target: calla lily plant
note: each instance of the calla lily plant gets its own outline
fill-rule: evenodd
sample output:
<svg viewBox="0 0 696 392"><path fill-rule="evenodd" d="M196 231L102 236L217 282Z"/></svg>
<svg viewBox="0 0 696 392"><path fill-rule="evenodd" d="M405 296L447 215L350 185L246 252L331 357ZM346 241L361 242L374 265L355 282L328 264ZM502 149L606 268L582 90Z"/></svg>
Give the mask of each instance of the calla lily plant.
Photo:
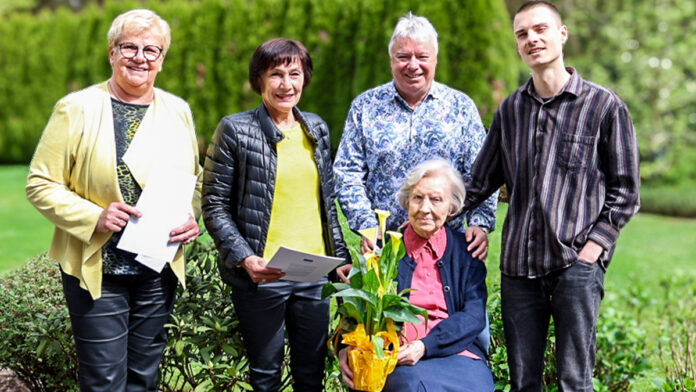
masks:
<svg viewBox="0 0 696 392"><path fill-rule="evenodd" d="M327 283L323 289L323 297L331 296L341 298L336 312L342 316L338 328L345 344L374 351L378 358L383 358L387 349L389 354L394 356L399 349L398 332L401 322L418 323L423 321L416 315L421 314L427 321L427 311L422 308L412 305L404 295L409 289L397 292L396 278L398 273L398 262L406 255L401 232L385 231L386 221L389 211L375 210L379 218L379 228L382 239L390 238L381 249L375 247L374 251L363 254L360 247L361 238L349 228L347 221L338 204L339 220L345 241L350 252L353 267L349 275L350 283ZM359 232L368 238L377 239L377 227Z"/></svg>

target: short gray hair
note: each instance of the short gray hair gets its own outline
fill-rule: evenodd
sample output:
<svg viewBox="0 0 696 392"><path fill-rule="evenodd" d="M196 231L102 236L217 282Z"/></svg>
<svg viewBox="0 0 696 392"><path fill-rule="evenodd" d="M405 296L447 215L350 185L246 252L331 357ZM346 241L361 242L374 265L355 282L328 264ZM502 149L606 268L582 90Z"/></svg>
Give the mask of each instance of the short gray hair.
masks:
<svg viewBox="0 0 696 392"><path fill-rule="evenodd" d="M456 170L450 162L443 159L431 159L423 162L416 166L408 173L403 185L398 192L396 197L400 205L406 210L408 210L410 195L413 189L423 178L432 177L439 174L445 176L450 184L451 190L451 201L449 218L459 214L463 206L466 194L465 186L460 172Z"/></svg>
<svg viewBox="0 0 696 392"><path fill-rule="evenodd" d="M160 38L163 51L165 55L171 43L171 31L168 23L153 11L146 9L134 9L118 15L114 20L107 34L109 47L114 47L119 39L126 35L132 34L137 35L146 32L151 32Z"/></svg>
<svg viewBox="0 0 696 392"><path fill-rule="evenodd" d="M413 15L410 10L407 14L399 19L390 40L388 47L388 51L390 58L392 55L392 50L395 40L399 38L409 38L418 42L430 42L433 44L435 51L434 55L437 55L438 51L438 35L435 29L426 17Z"/></svg>

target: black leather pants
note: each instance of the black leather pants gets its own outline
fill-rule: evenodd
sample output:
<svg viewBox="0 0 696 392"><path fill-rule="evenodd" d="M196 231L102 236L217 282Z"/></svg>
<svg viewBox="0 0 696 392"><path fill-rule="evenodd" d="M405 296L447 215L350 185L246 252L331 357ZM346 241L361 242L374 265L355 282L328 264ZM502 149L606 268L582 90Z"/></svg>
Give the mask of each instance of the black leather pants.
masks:
<svg viewBox="0 0 696 392"><path fill-rule="evenodd" d="M79 287L79 280L62 272L63 289L70 315L79 362L79 379L81 392L157 391L159 363L168 338L164 326L168 320L173 307L176 290L176 277L168 267L160 274L153 272L137 275L104 275L102 287L102 297L93 301L89 292Z"/></svg>
<svg viewBox="0 0 696 392"><path fill-rule="evenodd" d="M303 392L322 392L329 323L329 299L321 300L322 285L328 281L324 278L318 282L292 282L283 280L260 284L257 291L232 290L232 297L240 323L240 327L250 364L250 382L255 392L276 392L280 390L282 374L281 367L284 357L284 339L286 331L290 348L290 368L293 379L293 390Z"/></svg>

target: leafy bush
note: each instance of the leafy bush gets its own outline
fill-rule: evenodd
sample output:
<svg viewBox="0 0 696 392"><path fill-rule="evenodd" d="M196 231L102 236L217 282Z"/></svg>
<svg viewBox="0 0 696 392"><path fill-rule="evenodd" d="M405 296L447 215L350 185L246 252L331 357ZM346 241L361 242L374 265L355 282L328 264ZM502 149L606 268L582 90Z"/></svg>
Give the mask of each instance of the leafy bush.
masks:
<svg viewBox="0 0 696 392"><path fill-rule="evenodd" d="M62 291L60 271L56 264L43 255L30 259L22 268L3 274L0 283L0 303L3 307L0 316L0 368L8 368L13 371L35 391L77 391L77 363L69 318Z"/></svg>
<svg viewBox="0 0 696 392"><path fill-rule="evenodd" d="M312 83L304 93L300 108L323 116L331 128L334 145L338 144L351 100L361 92L391 79L387 45L397 19L410 10L429 18L439 33L438 80L467 93L475 100L485 120L489 122L502 97L517 87L517 74L521 63L516 56L510 24L503 0L467 2L440 2L373 0L254 0L156 0L146 1L129 0L116 2L103 2L103 9L93 3L77 14L64 9L36 14L14 12L3 17L0 29L0 163L28 162L56 101L65 94L106 79L111 75L107 54L106 32L114 17L128 9L146 6L158 12L172 26L172 45L157 81L158 86L182 97L191 104L198 133L202 141L209 140L222 116L259 106L261 100L251 89L247 80L249 60L255 48L267 39L280 36L301 40L312 54L314 65Z"/></svg>
<svg viewBox="0 0 696 392"><path fill-rule="evenodd" d="M233 308L229 287L223 283L219 276L216 265L217 252L213 249L210 241L200 239L187 248L187 289L183 291L179 285L178 297L169 327L169 341L164 353L161 369L161 385L167 391L175 391L185 386L195 388L196 391L233 391L252 390L247 381L248 365L238 326L239 322Z"/></svg>
<svg viewBox="0 0 696 392"><path fill-rule="evenodd" d="M594 373L594 390L598 392L614 391L626 391L633 382L648 368L647 353L645 346L646 332L638 324L632 315L622 310L616 297L627 293L608 293L602 304L597 327L597 357ZM489 299L488 303L492 344L489 357L497 391L506 391L510 390L509 373L500 304L500 286L494 285L489 288ZM546 391L557 391L557 373L555 361L555 351L554 324L551 320L545 355L545 370L543 380Z"/></svg>

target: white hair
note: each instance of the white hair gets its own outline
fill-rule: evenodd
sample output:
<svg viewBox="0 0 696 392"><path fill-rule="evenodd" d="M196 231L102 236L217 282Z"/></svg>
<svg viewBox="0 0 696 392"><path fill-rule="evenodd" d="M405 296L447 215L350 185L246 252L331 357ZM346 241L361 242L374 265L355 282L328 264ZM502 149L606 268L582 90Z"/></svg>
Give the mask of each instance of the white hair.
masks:
<svg viewBox="0 0 696 392"><path fill-rule="evenodd" d="M392 50L395 40L399 38L408 38L418 42L424 43L428 42L432 43L435 51L434 55L437 55L438 51L438 35L435 29L426 17L413 15L410 10L407 14L399 19L390 40L388 47L389 56L392 57Z"/></svg>
<svg viewBox="0 0 696 392"><path fill-rule="evenodd" d="M163 54L166 54L171 42L171 31L168 23L153 11L146 9L133 9L117 16L112 23L107 35L109 47L114 47L123 36L131 34L136 35L146 32L151 32L160 38L162 47Z"/></svg>
<svg viewBox="0 0 696 392"><path fill-rule="evenodd" d="M451 194L450 217L458 214L461 210L463 206L466 194L465 186L460 172L456 170L450 162L443 159L438 158L436 159L426 160L415 167L408 173L403 185L397 193L396 197L400 205L408 211L410 195L413 189L423 178L441 175L447 179L450 185Z"/></svg>

